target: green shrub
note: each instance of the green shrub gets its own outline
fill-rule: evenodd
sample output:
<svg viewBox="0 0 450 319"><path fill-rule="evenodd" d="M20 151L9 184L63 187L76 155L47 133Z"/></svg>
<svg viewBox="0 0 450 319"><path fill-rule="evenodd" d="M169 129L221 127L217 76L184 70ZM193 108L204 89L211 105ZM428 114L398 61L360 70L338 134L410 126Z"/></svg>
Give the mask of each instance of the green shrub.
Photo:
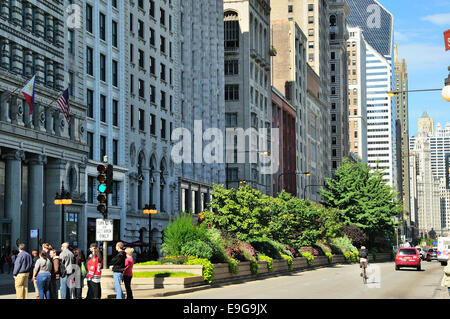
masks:
<svg viewBox="0 0 450 319"><path fill-rule="evenodd" d="M232 258L228 258L229 272L233 274L237 274L238 272L238 261Z"/></svg>
<svg viewBox="0 0 450 319"><path fill-rule="evenodd" d="M346 236L342 237L340 237L331 239L329 244L332 249L332 253L343 254L345 253L343 252L349 252L357 250L357 248L352 245L351 239L350 239Z"/></svg>
<svg viewBox="0 0 450 319"><path fill-rule="evenodd" d="M225 251L225 244L220 230L214 227L212 227L207 229L206 234L208 241L212 244L213 252L211 257L211 261L214 263L219 263L228 262L228 257Z"/></svg>
<svg viewBox="0 0 450 319"><path fill-rule="evenodd" d="M181 252L183 255L194 256L198 258L202 258L210 260L213 254L213 250L209 244L201 240L197 239L198 240L191 241L184 244L181 248Z"/></svg>
<svg viewBox="0 0 450 319"><path fill-rule="evenodd" d="M355 257L355 261L358 262L359 260L359 253L356 249L355 251L353 251Z"/></svg>
<svg viewBox="0 0 450 319"><path fill-rule="evenodd" d="M346 251L345 250L343 254L344 256L344 257L347 262L351 262L352 261L352 257L351 252Z"/></svg>
<svg viewBox="0 0 450 319"><path fill-rule="evenodd" d="M187 265L202 265L203 267L202 274L203 278L206 282L211 283L214 275L214 266L209 260L200 258L194 258L196 259L191 259L184 264Z"/></svg>
<svg viewBox="0 0 450 319"><path fill-rule="evenodd" d="M165 228L163 237L162 252L166 255L180 255L182 246L189 242L197 240L207 241L206 230L207 225L204 223L200 224L199 226L195 225L191 215L189 214L181 214L174 220L171 219L167 227Z"/></svg>
<svg viewBox="0 0 450 319"><path fill-rule="evenodd" d="M174 277L178 278L183 277L190 277L197 276L191 273L181 272L133 272L133 277L136 278L159 278Z"/></svg>
<svg viewBox="0 0 450 319"><path fill-rule="evenodd" d="M333 260L333 254L332 256L331 252L327 252L325 253L328 258L329 265L330 264L331 264Z"/></svg>
<svg viewBox="0 0 450 319"><path fill-rule="evenodd" d="M307 252L301 252L301 255L306 258L307 258L307 263L310 267L311 266L314 260L314 256L311 253Z"/></svg>
<svg viewBox="0 0 450 319"><path fill-rule="evenodd" d="M286 260L288 265L288 269L291 270L293 270L293 258L290 256L282 254L282 256L281 254L282 258Z"/></svg>
<svg viewBox="0 0 450 319"><path fill-rule="evenodd" d="M267 256L263 255L258 255L258 260L264 261L268 262L267 263L268 272L273 272L273 259Z"/></svg>
<svg viewBox="0 0 450 319"><path fill-rule="evenodd" d="M251 272L253 275L257 275L258 274L259 266L259 265L256 259L252 259L251 261L250 259L250 268Z"/></svg>
<svg viewBox="0 0 450 319"><path fill-rule="evenodd" d="M273 241L267 238L260 238L252 240L251 239L250 243L256 250L258 252L261 254L268 256L274 259L282 259L281 255L277 247L277 244Z"/></svg>
<svg viewBox="0 0 450 319"><path fill-rule="evenodd" d="M157 265L162 265L162 262L158 261L147 261L149 262L144 262L135 264L135 266L142 266Z"/></svg>
<svg viewBox="0 0 450 319"><path fill-rule="evenodd" d="M196 258L193 256L188 256L184 255L182 256L166 256L162 257L158 260L159 264L185 264L188 260Z"/></svg>

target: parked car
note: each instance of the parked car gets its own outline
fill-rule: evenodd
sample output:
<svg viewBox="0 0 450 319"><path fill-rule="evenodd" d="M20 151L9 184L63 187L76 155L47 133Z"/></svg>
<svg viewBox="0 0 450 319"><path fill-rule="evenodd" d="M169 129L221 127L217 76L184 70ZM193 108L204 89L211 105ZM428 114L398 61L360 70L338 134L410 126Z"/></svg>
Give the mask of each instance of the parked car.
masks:
<svg viewBox="0 0 450 319"><path fill-rule="evenodd" d="M438 256L437 247L432 247L434 248L430 248L427 253L427 261L429 262L433 260L437 260L438 258Z"/></svg>
<svg viewBox="0 0 450 319"><path fill-rule="evenodd" d="M421 269L421 260L418 252L416 248L412 247L407 248L405 247L400 247L397 253L395 260L395 269L398 270L402 267L411 267L416 268L419 272Z"/></svg>

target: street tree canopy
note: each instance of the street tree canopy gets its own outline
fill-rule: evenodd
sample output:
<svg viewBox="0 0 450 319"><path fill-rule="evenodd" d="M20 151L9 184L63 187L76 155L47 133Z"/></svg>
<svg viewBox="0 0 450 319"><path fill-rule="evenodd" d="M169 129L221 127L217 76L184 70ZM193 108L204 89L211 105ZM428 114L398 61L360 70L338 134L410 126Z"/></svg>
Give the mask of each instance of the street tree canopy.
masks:
<svg viewBox="0 0 450 319"><path fill-rule="evenodd" d="M352 163L346 158L343 163L336 171L334 177L326 180L328 188L321 191L321 195L326 206L335 208L339 210L341 221L346 225L355 225L365 231L369 236L370 241L372 244L376 235L392 235L397 225L394 219L402 212L402 204L397 198L398 194L396 193L394 188L390 187L383 178L383 172L379 170L374 170L367 165L360 162L356 163Z"/></svg>

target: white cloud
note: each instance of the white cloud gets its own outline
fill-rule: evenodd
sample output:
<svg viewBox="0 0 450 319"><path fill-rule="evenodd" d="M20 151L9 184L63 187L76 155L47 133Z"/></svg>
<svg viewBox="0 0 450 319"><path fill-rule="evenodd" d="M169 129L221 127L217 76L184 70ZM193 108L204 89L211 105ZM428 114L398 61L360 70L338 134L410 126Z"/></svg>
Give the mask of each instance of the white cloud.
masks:
<svg viewBox="0 0 450 319"><path fill-rule="evenodd" d="M441 13L443 14L438 14L426 16L421 18L421 20L426 21L428 21L434 24L439 26L443 26L450 25L450 13Z"/></svg>
<svg viewBox="0 0 450 319"><path fill-rule="evenodd" d="M440 69L447 70L447 67L450 63L450 55L445 50L444 41L442 41L442 46L428 43L415 43L403 44L398 47L399 53L399 58L405 58L406 62L408 66L408 70L421 71L442 70Z"/></svg>

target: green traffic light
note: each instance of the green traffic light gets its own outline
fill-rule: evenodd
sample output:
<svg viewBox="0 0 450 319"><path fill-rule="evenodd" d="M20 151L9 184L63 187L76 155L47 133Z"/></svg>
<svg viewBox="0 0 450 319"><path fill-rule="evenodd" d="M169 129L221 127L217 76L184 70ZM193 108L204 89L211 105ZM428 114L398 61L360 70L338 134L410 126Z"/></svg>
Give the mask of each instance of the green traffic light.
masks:
<svg viewBox="0 0 450 319"><path fill-rule="evenodd" d="M100 193L104 193L106 190L106 186L105 184L101 184L98 186L98 190Z"/></svg>

